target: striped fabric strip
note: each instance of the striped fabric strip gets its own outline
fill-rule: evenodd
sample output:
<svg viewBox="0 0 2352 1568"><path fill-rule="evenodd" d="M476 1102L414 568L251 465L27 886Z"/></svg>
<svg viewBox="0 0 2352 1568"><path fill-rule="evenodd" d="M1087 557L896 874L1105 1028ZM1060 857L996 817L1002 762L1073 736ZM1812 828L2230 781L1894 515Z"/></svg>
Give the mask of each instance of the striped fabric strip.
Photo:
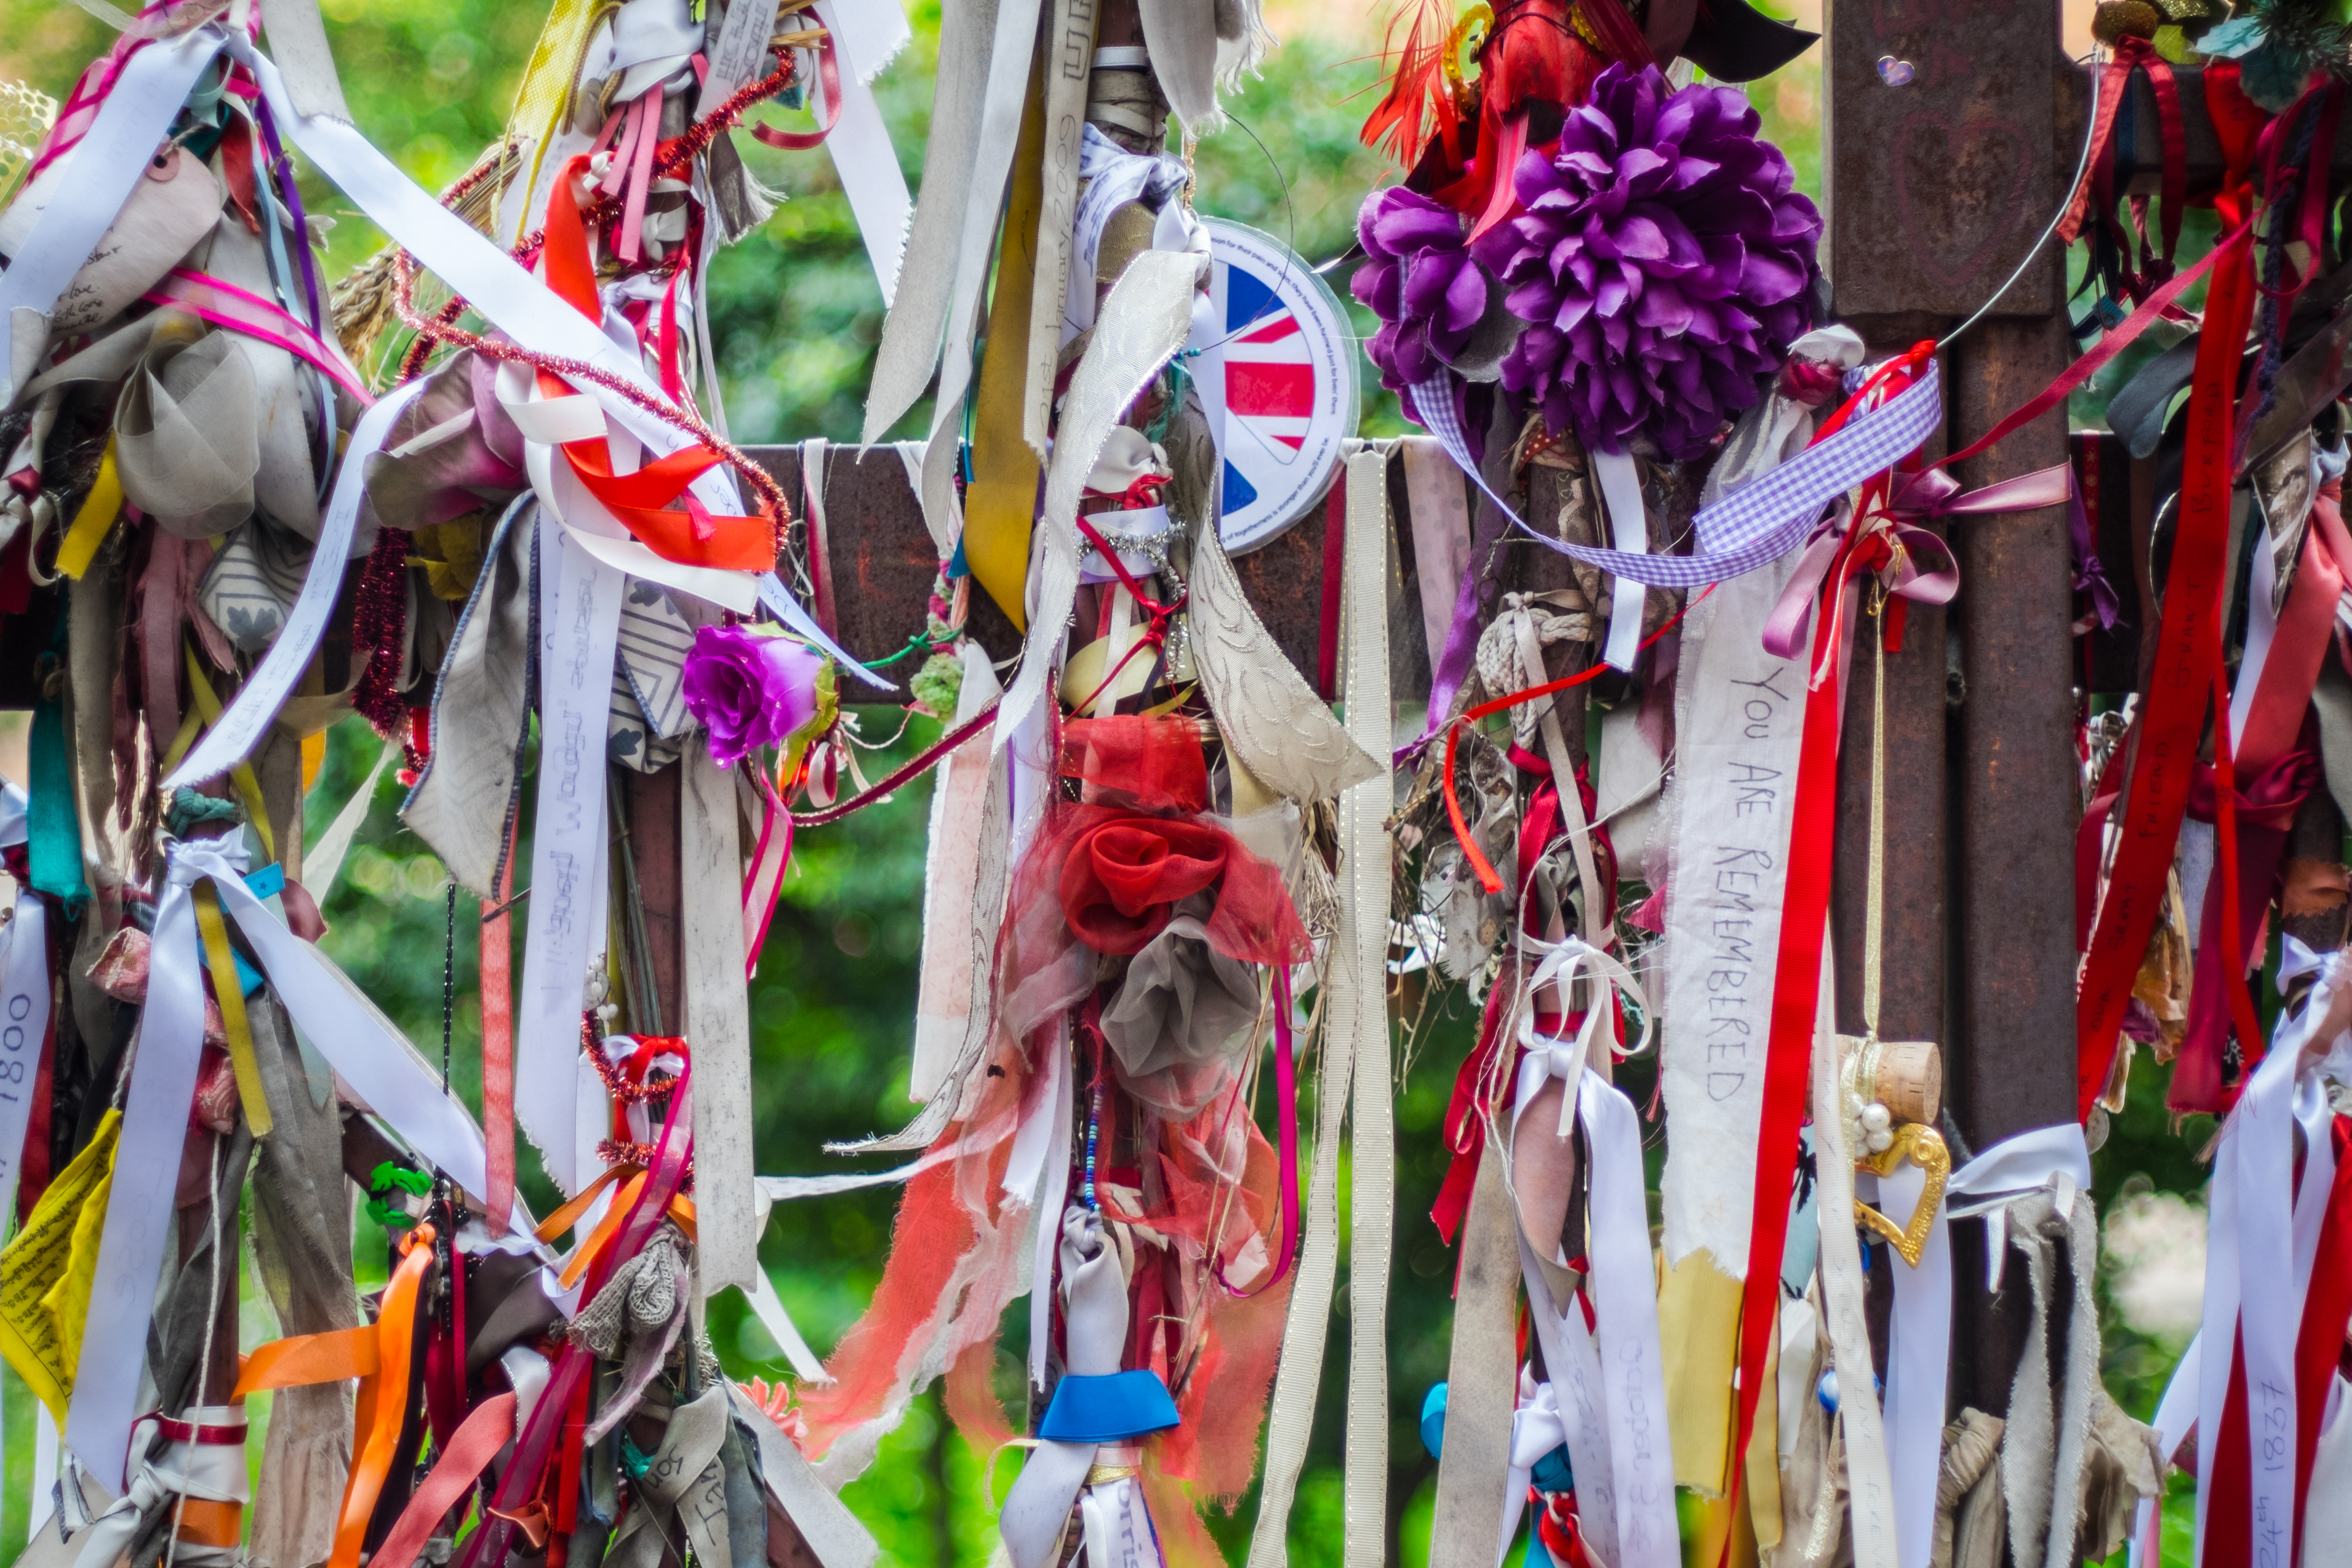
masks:
<svg viewBox="0 0 2352 1568"><path fill-rule="evenodd" d="M1563 542L1532 528L1487 486L1472 457L1448 384L1443 377L1412 387L1412 402L1454 462L1481 487L1520 531L1554 551L1618 575L1656 587L1690 588L1735 578L1767 565L1800 544L1830 502L1918 448L1942 424L1938 372L1931 359L1916 384L1875 410L1859 416L1836 434L1738 488L1694 517L1698 552L1687 556L1624 552Z"/></svg>

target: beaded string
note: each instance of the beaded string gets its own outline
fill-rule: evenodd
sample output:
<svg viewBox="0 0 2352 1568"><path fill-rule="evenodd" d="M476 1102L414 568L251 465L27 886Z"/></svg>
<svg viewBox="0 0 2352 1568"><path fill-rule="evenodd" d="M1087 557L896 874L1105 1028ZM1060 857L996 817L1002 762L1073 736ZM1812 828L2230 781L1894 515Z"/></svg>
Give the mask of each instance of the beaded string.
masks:
<svg viewBox="0 0 2352 1568"><path fill-rule="evenodd" d="M445 931L444 990L442 1025L442 1089L446 1097L450 1089L454 1010L454 956L457 922L457 883L452 876L446 889L446 917Z"/></svg>
<svg viewBox="0 0 2352 1568"><path fill-rule="evenodd" d="M1082 1204L1089 1212L1099 1213L1096 1184L1102 1099L1101 1084L1098 1076L1091 1090L1080 1198Z"/></svg>

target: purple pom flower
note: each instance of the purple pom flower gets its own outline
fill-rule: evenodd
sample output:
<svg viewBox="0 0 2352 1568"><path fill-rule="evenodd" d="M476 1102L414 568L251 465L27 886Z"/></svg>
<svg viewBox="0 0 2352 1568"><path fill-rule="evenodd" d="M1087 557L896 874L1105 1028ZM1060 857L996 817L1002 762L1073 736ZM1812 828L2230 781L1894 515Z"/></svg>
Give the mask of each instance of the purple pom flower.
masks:
<svg viewBox="0 0 2352 1568"><path fill-rule="evenodd" d="M708 626L698 628L683 668L683 696L690 714L707 728L712 758L722 766L730 766L756 747L779 745L814 716L822 657L802 644L779 637L761 635L740 627Z"/></svg>
<svg viewBox="0 0 2352 1568"><path fill-rule="evenodd" d="M1393 186L1370 195L1360 212L1359 234L1369 258L1353 275L1351 289L1357 299L1381 317L1382 325L1366 347L1384 386L1398 391L1428 380L1447 368L1444 361L1459 353L1486 309L1491 284L1466 249L1462 221L1453 210L1423 195Z"/></svg>
<svg viewBox="0 0 2352 1568"><path fill-rule="evenodd" d="M1613 64L1596 79L1590 100L1568 113L1556 156L1528 152L1513 173L1521 210L1478 238L1472 255L1506 287L1505 305L1529 324L1500 367L1504 387L1539 405L1555 433L1571 427L1588 447L1620 453L1643 437L1676 460L1700 454L1726 417L1756 404L1789 343L1809 329L1821 219L1778 149L1758 138L1759 117L1740 93L1697 84L1675 91L1654 68L1634 75Z"/></svg>

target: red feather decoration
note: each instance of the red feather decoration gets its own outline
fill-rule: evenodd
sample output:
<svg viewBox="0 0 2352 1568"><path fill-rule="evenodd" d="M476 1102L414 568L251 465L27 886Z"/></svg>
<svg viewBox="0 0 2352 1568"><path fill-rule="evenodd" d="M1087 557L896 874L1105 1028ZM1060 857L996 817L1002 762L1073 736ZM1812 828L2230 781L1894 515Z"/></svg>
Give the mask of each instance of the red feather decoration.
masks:
<svg viewBox="0 0 2352 1568"><path fill-rule="evenodd" d="M1360 136L1363 145L1384 152L1402 168L1412 169L1434 137L1442 135L1452 147L1462 118L1446 71L1446 54L1453 33L1449 0L1411 0L1390 22L1385 52L1398 61L1385 96L1366 121ZM1402 49L1394 47L1400 26L1405 30Z"/></svg>
<svg viewBox="0 0 2352 1568"><path fill-rule="evenodd" d="M1567 0L1506 0L1480 55L1480 114L1476 160L1467 177L1438 195L1475 221L1475 232L1482 232L1508 214L1512 205L1511 171L1530 142L1528 121L1538 107L1561 111L1583 100L1603 61L1571 26Z"/></svg>

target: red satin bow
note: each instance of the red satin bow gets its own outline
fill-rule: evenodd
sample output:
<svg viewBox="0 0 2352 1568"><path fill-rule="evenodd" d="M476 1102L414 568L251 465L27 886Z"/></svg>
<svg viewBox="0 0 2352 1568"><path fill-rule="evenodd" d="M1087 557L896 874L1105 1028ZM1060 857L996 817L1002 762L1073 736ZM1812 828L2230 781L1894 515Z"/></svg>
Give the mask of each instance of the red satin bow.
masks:
<svg viewBox="0 0 2352 1568"><path fill-rule="evenodd" d="M628 475L616 473L604 437L564 443L560 449L583 486L639 540L663 558L681 564L763 573L775 565L776 521L763 512L751 517L714 517L688 493L685 510L670 510L667 504L720 459L717 452L689 446L648 462ZM549 202L543 263L547 286L593 321L602 321L602 307L585 226L574 184L587 174L588 158L573 158L555 184ZM572 388L559 377L540 371L540 389L550 398L571 395Z"/></svg>

